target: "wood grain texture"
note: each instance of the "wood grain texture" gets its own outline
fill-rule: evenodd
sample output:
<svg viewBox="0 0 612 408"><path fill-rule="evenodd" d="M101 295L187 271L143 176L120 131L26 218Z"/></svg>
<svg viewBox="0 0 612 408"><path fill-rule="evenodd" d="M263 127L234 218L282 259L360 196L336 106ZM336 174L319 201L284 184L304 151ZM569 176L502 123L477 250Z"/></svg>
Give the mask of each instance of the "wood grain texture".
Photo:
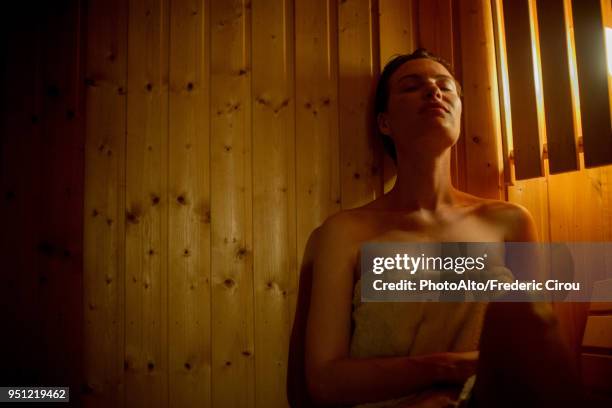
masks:
<svg viewBox="0 0 612 408"><path fill-rule="evenodd" d="M378 15L379 23L379 37L380 45L379 49L380 57L379 59L381 68L395 55L409 53L415 50L416 42L416 0L379 0L379 11Z"/></svg>
<svg viewBox="0 0 612 408"><path fill-rule="evenodd" d="M5 356L16 377L33 381L65 375L72 384L79 369L78 356L60 366L61 360L77 354L79 325L71 318L83 315L83 377L72 395L91 407L158 406L286 406L285 384L290 326L298 292L298 266L309 234L334 212L367 202L385 190L380 150L370 131L368 98L381 63L394 52L405 52L425 38L434 50L456 64L466 92L464 100L467 150L454 156L454 182L467 173L463 184L475 194L493 196L500 185L488 165L496 153L495 90L492 72L488 2L481 0L458 1L336 0L307 1L139 0L106 2L65 0L30 16L25 6L21 18L31 18L36 28L15 21L10 29L21 42L3 45L16 64L5 66L1 147L2 243L7 269L3 275L2 304L34 325L12 320L14 356ZM522 204L533 213L541 240L612 240L612 165L591 170L518 181L508 191L509 200ZM565 340L580 351L588 304L556 304ZM78 191L79 146L85 138L85 192ZM79 223L83 222L83 288L78 287ZM593 305L590 314L604 317L610 307ZM86 32L84 56L76 33ZM82 214L77 202L84 199Z"/></svg>
<svg viewBox="0 0 612 408"><path fill-rule="evenodd" d="M612 122L610 110L610 96L608 88L608 80L602 11L602 3L595 1L580 1L572 0L571 4L573 17L578 79L580 92L580 105L584 152L585 167L599 166L612 163Z"/></svg>
<svg viewBox="0 0 612 408"><path fill-rule="evenodd" d="M168 406L168 213L171 199L168 193L168 44L169 16L167 0L142 0L130 2L128 29L128 76L126 166L126 251L125 364L126 406Z"/></svg>
<svg viewBox="0 0 612 408"><path fill-rule="evenodd" d="M582 344L585 347L591 347L607 349L612 349L612 315L608 315L604 316L588 316Z"/></svg>
<svg viewBox="0 0 612 408"><path fill-rule="evenodd" d="M375 75L379 72L378 61L377 18L377 0L346 0L339 3L338 11L339 77L339 122L340 140L342 208L352 208L366 203L382 194L382 149L374 140L372 106Z"/></svg>
<svg viewBox="0 0 612 408"><path fill-rule="evenodd" d="M455 21L453 19L453 0L418 0L417 12L418 30L418 47L423 47L446 60L450 63L454 65L455 57L453 46L453 33Z"/></svg>
<svg viewBox="0 0 612 408"><path fill-rule="evenodd" d="M284 389L287 370L288 339L291 331L292 307L289 296L289 290L297 286L296 239L295 146L294 39L293 1L266 0L254 3L252 9L253 79L252 83L253 129L253 250L255 353L255 406L287 406L286 394L278 392Z"/></svg>
<svg viewBox="0 0 612 408"><path fill-rule="evenodd" d="M550 224L548 186L548 181L545 177L527 180L517 180L512 186L508 186L508 201L519 204L528 209L535 222L539 240L542 242L550 242Z"/></svg>
<svg viewBox="0 0 612 408"><path fill-rule="evenodd" d="M461 36L461 58L463 89L463 119L464 123L466 187L465 191L478 196L497 199L503 198L504 194L500 117L494 41L491 2L486 0L471 0L459 2L459 9Z"/></svg>
<svg viewBox="0 0 612 408"><path fill-rule="evenodd" d="M586 170L548 176L549 190L549 203L550 241L573 242L605 241L606 233L602 226L601 219L604 202L604 192L601 187L601 169ZM560 327L566 341L578 356L579 354L589 306L589 303L557 303L553 305L556 313L560 320ZM576 259L576 268L587 270L598 270L604 260L596 259Z"/></svg>
<svg viewBox="0 0 612 408"><path fill-rule="evenodd" d="M84 348L84 405L93 407L125 406L124 360L125 274L125 152L127 122L127 4L121 1L110 4L105 1L90 1L87 11L87 50L85 74L86 121L84 217L84 313L85 317Z"/></svg>
<svg viewBox="0 0 612 408"><path fill-rule="evenodd" d="M538 121L531 34L529 0L503 1L503 10L510 97L512 108L511 118L513 139L515 171L516 179L524 179L543 176L542 159L542 146L540 137Z"/></svg>
<svg viewBox="0 0 612 408"><path fill-rule="evenodd" d="M537 15L539 30L539 36L545 116L549 171L552 174L578 169L578 151L576 146L577 142L574 132L574 119L570 79L570 71L567 41L567 25L565 21L564 5L563 1L555 0L537 0Z"/></svg>
<svg viewBox="0 0 612 408"><path fill-rule="evenodd" d="M308 0L296 0L295 7L295 122L296 175L297 258L300 265L308 237L328 216L341 209L340 174L340 154L338 120L338 37L337 4L335 0L313 2ZM296 301L295 290L289 292Z"/></svg>
<svg viewBox="0 0 612 408"><path fill-rule="evenodd" d="M255 399L255 387L253 285L253 196L251 105L252 67L251 62L251 16L250 3L239 1L216 1L211 4L211 214L211 262L212 320L211 324L212 364L212 406L253 407Z"/></svg>
<svg viewBox="0 0 612 408"><path fill-rule="evenodd" d="M210 110L209 96L210 86L209 62L210 58L210 42L209 2L198 0L175 0L170 3L169 75L168 182L169 207L168 212L168 331L169 405L175 407L211 407L211 360L212 356L210 323L211 319L210 262L210 134L209 130Z"/></svg>

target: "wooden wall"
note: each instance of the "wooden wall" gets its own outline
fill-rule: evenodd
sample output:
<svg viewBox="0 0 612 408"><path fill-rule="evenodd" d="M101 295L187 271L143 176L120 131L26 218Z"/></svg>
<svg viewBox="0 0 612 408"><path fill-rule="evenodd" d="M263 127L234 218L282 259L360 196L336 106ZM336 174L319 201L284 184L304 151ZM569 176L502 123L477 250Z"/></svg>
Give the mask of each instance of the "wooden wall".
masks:
<svg viewBox="0 0 612 408"><path fill-rule="evenodd" d="M12 61L3 67L4 99L1 173L4 268L2 301L11 318L6 377L23 381L71 384L71 398L89 407L128 406L286 406L285 379L289 335L297 296L298 269L308 234L333 212L366 203L392 186L394 170L371 132L370 97L377 72L393 54L424 46L452 61L465 89L463 135L453 154L453 179L462 189L485 197L504 198L500 128L491 7L488 0L129 0L63 0L34 10L22 8L4 27L7 35L20 40L2 44ZM600 201L589 201L586 194L575 194L572 202L560 196L565 180L548 178L510 188L509 198L530 208L549 238L553 227L583 234L609 234L610 226L595 224L596 210L610 220L610 175L604 168L569 176L578 191L588 191ZM593 218L587 224L582 214L586 207Z"/></svg>
<svg viewBox="0 0 612 408"><path fill-rule="evenodd" d="M561 123L570 134L569 144L576 144L576 149L564 154L560 151L553 153L549 147L546 155L542 140L536 140L536 167L543 169L543 177L514 181L508 187L508 201L524 205L535 218L541 240L552 242L599 242L612 240L612 165L589 168L584 156L590 153L583 148L583 138L588 136L603 143L610 143L610 128L605 124L594 134L586 135L580 125L580 110L608 110L611 105L600 104L596 107L574 100L565 102L573 104L573 113L562 119L557 114L552 120ZM560 322L561 330L565 340L573 350L582 366L585 383L594 394L593 398L603 398L595 401L593 406L605 406L612 402L611 374L612 370L612 361L609 357L612 347L612 338L608 329L612 326L612 304L566 303L555 303L554 308ZM560 70L558 64L549 72L544 71L543 81L545 87L547 79L558 91L561 82L556 80L555 75L570 77L568 71ZM609 1L601 0L601 9L604 25L612 27L612 9ZM570 32L574 35L575 29L571 18L573 1L565 0L560 6L565 6L565 18ZM551 163L549 155L558 154L558 161L566 163L565 167L576 170L560 173ZM557 129L551 129L547 118L546 131L540 130L540 136L548 137L548 147ZM576 268L593 268L592 260L576 260ZM609 271L611 267L610 259L596 260ZM612 102L612 74L608 72L608 89ZM555 2L539 2L548 7ZM599 7L599 2L591 2L591 6ZM545 107L552 110L551 102ZM537 9L540 14L547 9ZM583 93L586 86L580 86ZM592 130L593 126L586 128Z"/></svg>
<svg viewBox="0 0 612 408"><path fill-rule="evenodd" d="M64 0L49 4L13 4L2 13L0 46L3 57L0 74L1 99L0 132L0 193L0 243L2 262L0 269L0 304L3 316L2 322L0 383L8 385L51 384L70 384L75 394L79 393L85 310L83 306L83 166L85 141L83 130L82 34L84 27L80 18L82 10L78 1Z"/></svg>

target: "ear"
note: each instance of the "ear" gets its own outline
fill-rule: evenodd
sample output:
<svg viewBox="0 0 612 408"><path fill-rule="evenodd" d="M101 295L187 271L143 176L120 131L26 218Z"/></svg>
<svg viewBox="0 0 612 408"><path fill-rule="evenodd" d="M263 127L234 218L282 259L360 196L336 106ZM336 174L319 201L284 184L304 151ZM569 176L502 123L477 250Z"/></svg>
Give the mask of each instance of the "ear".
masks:
<svg viewBox="0 0 612 408"><path fill-rule="evenodd" d="M379 132L385 135L390 136L391 132L391 128L390 128L388 119L387 114L383 112L384 113L379 113L377 116L377 124Z"/></svg>

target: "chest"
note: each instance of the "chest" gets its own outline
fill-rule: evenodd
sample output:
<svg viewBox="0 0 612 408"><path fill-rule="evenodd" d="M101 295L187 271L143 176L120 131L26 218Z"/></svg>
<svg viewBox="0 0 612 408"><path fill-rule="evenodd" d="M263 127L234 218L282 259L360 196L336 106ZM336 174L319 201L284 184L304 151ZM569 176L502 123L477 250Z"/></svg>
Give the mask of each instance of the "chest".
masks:
<svg viewBox="0 0 612 408"><path fill-rule="evenodd" d="M364 226L364 233L362 237L363 241L420 242L503 242L505 231L502 225L488 222L480 217L472 215L463 215L440 220L423 217L386 217L383 222Z"/></svg>
<svg viewBox="0 0 612 408"><path fill-rule="evenodd" d="M359 279L360 274L359 265L359 249L362 244L369 242L433 242L504 242L505 231L501 225L488 223L484 220L474 216L467 216L447 221L441 221L396 217L387 217L382 223L364 225L360 235L356 235L352 246L355 250L355 281Z"/></svg>

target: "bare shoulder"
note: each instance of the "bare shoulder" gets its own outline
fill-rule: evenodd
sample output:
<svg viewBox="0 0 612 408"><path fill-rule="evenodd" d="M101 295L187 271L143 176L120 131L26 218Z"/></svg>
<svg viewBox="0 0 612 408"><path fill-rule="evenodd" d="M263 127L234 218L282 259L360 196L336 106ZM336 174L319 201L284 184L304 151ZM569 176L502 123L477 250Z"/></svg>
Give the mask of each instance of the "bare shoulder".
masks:
<svg viewBox="0 0 612 408"><path fill-rule="evenodd" d="M359 228L359 218L357 215L358 211L352 210L343 210L328 217L320 227L316 229L313 233L316 244L329 245L336 246L333 245L341 242L345 244L351 241L351 238Z"/></svg>
<svg viewBox="0 0 612 408"><path fill-rule="evenodd" d="M503 229L505 241L511 242L538 241L537 231L534 220L529 210L520 204L498 200L478 198L479 202L477 208L478 215L487 221Z"/></svg>

